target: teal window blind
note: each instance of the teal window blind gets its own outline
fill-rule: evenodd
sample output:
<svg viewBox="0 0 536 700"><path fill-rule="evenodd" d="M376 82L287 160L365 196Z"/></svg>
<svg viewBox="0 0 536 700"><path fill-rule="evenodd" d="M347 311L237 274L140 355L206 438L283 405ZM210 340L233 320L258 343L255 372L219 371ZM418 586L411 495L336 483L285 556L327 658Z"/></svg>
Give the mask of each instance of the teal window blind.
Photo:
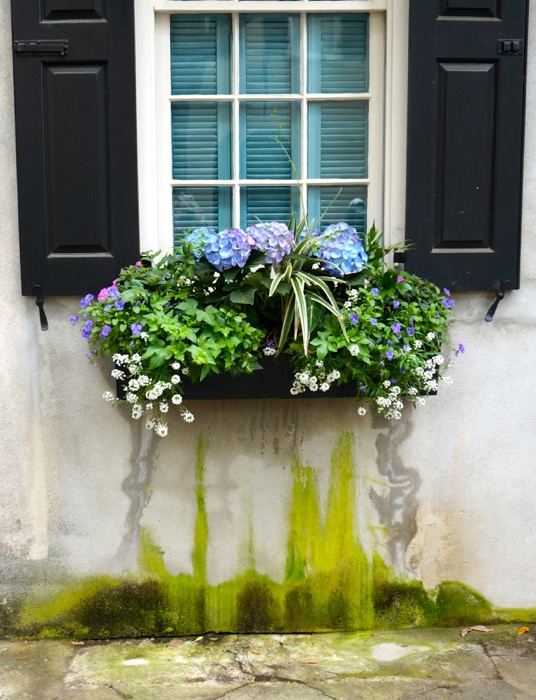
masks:
<svg viewBox="0 0 536 700"><path fill-rule="evenodd" d="M182 230L202 225L220 229L238 225L243 227L260 220L288 221L292 213L304 214L299 205L304 198L309 219L322 220L322 226L344 219L363 230L366 225L367 186L346 181L368 179L368 100L365 94L368 90L368 14L358 13L313 13L306 16L306 24L298 13L239 13L235 22L230 14L174 14L170 17L171 81L171 121L174 236L180 236ZM300 66L303 45L307 45L306 66ZM233 56L238 56L237 65L233 65Z"/></svg>

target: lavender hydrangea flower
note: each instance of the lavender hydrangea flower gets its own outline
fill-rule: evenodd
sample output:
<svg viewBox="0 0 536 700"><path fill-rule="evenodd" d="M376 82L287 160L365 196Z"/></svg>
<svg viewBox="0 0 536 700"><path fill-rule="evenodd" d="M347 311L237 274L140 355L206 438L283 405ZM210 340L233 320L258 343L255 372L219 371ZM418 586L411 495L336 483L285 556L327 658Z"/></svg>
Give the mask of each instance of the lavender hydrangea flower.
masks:
<svg viewBox="0 0 536 700"><path fill-rule="evenodd" d="M244 267L252 248L249 237L242 229L227 229L219 233L210 236L207 240L205 248L205 258L220 272L235 267Z"/></svg>
<svg viewBox="0 0 536 700"><path fill-rule="evenodd" d="M253 224L246 229L246 233L249 237L253 248L266 253L265 263L272 264L281 262L284 256L289 254L292 250L294 246L294 235L285 224L276 222Z"/></svg>
<svg viewBox="0 0 536 700"><path fill-rule="evenodd" d="M319 258L325 261L325 269L335 277L360 272L366 264L368 259L361 240L356 230L343 221L327 227L322 235L320 247L317 254Z"/></svg>

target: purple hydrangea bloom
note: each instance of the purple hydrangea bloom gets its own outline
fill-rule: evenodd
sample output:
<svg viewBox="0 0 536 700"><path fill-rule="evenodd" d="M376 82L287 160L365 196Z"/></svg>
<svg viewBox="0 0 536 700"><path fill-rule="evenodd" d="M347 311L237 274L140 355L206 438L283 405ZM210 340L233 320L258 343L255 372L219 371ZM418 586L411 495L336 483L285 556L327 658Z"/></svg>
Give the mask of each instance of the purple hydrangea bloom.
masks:
<svg viewBox="0 0 536 700"><path fill-rule="evenodd" d="M235 267L244 267L252 248L249 237L242 229L227 229L219 233L210 236L207 240L205 248L205 258L220 272Z"/></svg>
<svg viewBox="0 0 536 700"><path fill-rule="evenodd" d="M317 254L319 258L325 261L325 269L334 276L339 277L343 275L360 272L367 262L368 258L360 238L356 230L343 221L326 228L320 239L321 243Z"/></svg>
<svg viewBox="0 0 536 700"><path fill-rule="evenodd" d="M103 339L108 336L112 329L109 325L104 325L99 335L100 338Z"/></svg>
<svg viewBox="0 0 536 700"><path fill-rule="evenodd" d="M294 235L285 224L276 222L259 223L249 226L246 230L246 234L250 237L250 242L253 248L266 253L265 263L272 264L281 262L284 256L289 254L292 250L295 244Z"/></svg>

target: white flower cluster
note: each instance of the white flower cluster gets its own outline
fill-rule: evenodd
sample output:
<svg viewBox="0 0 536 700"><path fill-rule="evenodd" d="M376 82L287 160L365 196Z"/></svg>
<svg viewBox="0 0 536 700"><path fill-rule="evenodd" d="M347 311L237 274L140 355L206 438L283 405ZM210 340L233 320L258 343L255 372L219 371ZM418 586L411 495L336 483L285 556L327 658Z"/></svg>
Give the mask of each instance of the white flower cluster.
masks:
<svg viewBox="0 0 536 700"><path fill-rule="evenodd" d="M194 420L193 414L182 405L183 398L178 386L181 381L179 371L187 375L187 368L182 368L180 362L172 362L171 369L176 373L171 376L171 381L159 381L153 382L149 376L143 373L142 357L137 353L131 356L115 353L112 358L116 366L111 373L113 378L124 383L125 391L125 400L130 405L132 418L139 421L146 412L148 416L145 425L147 429L155 431L158 436L164 437L168 434L167 414L169 410L169 402L180 407L180 412L184 421L189 423ZM115 396L110 392L106 392L103 396L107 401L113 401Z"/></svg>
<svg viewBox="0 0 536 700"><path fill-rule="evenodd" d="M350 287L347 291L348 300L343 304L343 308L348 310L352 308L356 303L358 299L358 290L354 287Z"/></svg>
<svg viewBox="0 0 536 700"><path fill-rule="evenodd" d="M294 374L294 382L289 392L293 395L297 395L308 390L313 392L320 391L325 392L329 390L333 382L340 378L340 373L337 369L328 373L322 360L317 360L313 371L310 367Z"/></svg>
<svg viewBox="0 0 536 700"><path fill-rule="evenodd" d="M386 389L386 394L383 396L378 396L375 400L378 412L389 419L398 420L401 418L401 412L404 406L404 404L400 396L401 390L397 384L393 384L389 381L385 380L382 387Z"/></svg>

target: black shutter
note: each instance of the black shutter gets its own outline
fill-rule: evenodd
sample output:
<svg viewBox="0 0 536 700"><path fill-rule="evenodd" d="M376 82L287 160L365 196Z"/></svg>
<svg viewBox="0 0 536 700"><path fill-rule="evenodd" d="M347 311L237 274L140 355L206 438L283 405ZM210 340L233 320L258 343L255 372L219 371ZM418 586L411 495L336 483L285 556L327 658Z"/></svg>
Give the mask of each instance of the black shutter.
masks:
<svg viewBox="0 0 536 700"><path fill-rule="evenodd" d="M528 0L411 0L410 19L407 202L406 239L413 246L407 253L406 268L452 290L519 288L519 257L520 245L527 18Z"/></svg>
<svg viewBox="0 0 536 700"><path fill-rule="evenodd" d="M43 295L84 294L110 284L122 266L134 262L139 252L138 224L133 0L12 0L12 12L20 242L23 294L32 294L34 285L40 285Z"/></svg>

